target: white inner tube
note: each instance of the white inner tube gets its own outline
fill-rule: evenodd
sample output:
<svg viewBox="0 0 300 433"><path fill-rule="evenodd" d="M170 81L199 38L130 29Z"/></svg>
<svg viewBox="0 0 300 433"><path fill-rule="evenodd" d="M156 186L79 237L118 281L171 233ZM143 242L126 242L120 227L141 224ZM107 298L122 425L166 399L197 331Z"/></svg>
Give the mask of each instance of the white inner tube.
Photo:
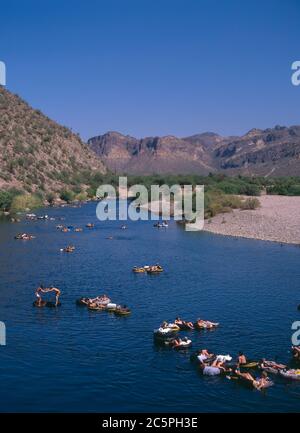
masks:
<svg viewBox="0 0 300 433"><path fill-rule="evenodd" d="M168 327L166 328L159 327L157 331L162 334L167 334L173 331L174 330Z"/></svg>
<svg viewBox="0 0 300 433"><path fill-rule="evenodd" d="M192 341L190 340L186 340L188 341L182 341L178 346L178 347L182 346L186 346L190 345Z"/></svg>

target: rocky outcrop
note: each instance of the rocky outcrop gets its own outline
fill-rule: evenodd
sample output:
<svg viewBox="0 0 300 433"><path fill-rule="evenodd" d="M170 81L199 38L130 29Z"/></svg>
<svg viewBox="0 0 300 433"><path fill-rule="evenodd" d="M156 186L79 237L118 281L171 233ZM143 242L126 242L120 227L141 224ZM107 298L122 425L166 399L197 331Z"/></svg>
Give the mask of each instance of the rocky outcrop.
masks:
<svg viewBox="0 0 300 433"><path fill-rule="evenodd" d="M101 157L108 168L115 172L121 172L141 174L163 173L180 172L180 173L201 172L207 174L214 169L211 164L211 158L209 153L206 149L208 137L202 140L197 135L190 139L187 138L181 139L174 136L150 137L139 139L129 136L125 136L116 132L108 132L106 134L92 138L88 142L89 146L97 155ZM212 142L217 140L211 138Z"/></svg>
<svg viewBox="0 0 300 433"><path fill-rule="evenodd" d="M263 130L254 128L241 137L223 137L212 132L204 133L182 138L172 136L156 137L148 137L140 139L114 132L110 132L90 139L88 143L92 150L105 161L107 167L116 172L143 174L162 173L197 173L205 175L211 172L222 172L230 174L267 175L271 173L275 175L300 175L300 126L285 127L278 126Z"/></svg>
<svg viewBox="0 0 300 433"><path fill-rule="evenodd" d="M300 126L286 127L276 126L276 128L263 130L253 129L243 136L220 146L214 151L214 155L217 169L224 170L233 173L268 175L271 171L273 175L300 175Z"/></svg>

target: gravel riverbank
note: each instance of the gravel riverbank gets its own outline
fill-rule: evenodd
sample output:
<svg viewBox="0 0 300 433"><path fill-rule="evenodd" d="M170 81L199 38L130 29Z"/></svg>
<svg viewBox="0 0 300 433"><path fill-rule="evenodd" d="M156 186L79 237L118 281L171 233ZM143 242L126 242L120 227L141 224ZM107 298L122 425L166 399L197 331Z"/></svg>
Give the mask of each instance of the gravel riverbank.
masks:
<svg viewBox="0 0 300 433"><path fill-rule="evenodd" d="M257 239L276 242L294 244L300 244L300 197L293 197L269 195L265 195L258 198L262 206L255 210L238 210L225 214L220 214L205 222L205 230L216 234Z"/></svg>

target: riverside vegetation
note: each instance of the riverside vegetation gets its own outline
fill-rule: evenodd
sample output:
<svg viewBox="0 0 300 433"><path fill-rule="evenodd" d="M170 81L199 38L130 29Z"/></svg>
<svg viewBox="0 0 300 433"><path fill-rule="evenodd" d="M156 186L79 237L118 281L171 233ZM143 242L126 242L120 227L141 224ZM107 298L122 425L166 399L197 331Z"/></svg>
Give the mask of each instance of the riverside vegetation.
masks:
<svg viewBox="0 0 300 433"><path fill-rule="evenodd" d="M34 109L19 97L0 86L0 212L14 213L47 205L58 204L64 202L83 201L95 198L97 188L103 184L118 185L118 174L109 172L99 157L71 130L54 122L38 110ZM162 174L152 175L128 175L128 186L135 184L144 184L149 191L153 184L170 186L176 184L205 185L205 217L209 217L238 208L245 209L255 209L260 203L254 198L263 192L269 194L300 195L300 177L284 177L280 178L262 177L247 177L239 175L231 177L218 173L205 176L195 174L179 175ZM276 133L281 134L286 133L285 129L277 128ZM249 195L248 199L240 198Z"/></svg>
<svg viewBox="0 0 300 433"><path fill-rule="evenodd" d="M256 209L259 205L259 201L256 197L262 193L272 195L272 194L294 196L300 195L300 177L269 178L259 177L247 177L241 176L229 177L222 174L212 174L208 176L190 175L176 175L128 176L128 187L137 184L142 184L150 191L152 185L161 185L165 184L169 186L176 184L183 185L205 185L205 217L209 218L221 213L229 212L233 209ZM110 184L118 188L119 176L111 173L94 173L86 170L77 175L70 185L60 190L46 191L38 190L34 193L30 193L18 188L0 189L0 211L13 213L36 208L48 204L63 202L70 203L76 201L84 201L96 198L96 192L99 185Z"/></svg>

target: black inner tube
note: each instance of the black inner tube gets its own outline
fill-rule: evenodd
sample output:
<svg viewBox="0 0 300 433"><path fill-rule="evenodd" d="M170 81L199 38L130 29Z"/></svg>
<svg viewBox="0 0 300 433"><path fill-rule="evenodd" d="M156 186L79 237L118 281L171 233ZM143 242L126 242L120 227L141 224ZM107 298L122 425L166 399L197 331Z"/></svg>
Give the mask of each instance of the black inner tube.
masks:
<svg viewBox="0 0 300 433"><path fill-rule="evenodd" d="M48 301L47 303L46 301L46 306L50 308L54 308L59 307L62 305L60 304L62 303L58 302L57 306L56 303L52 301Z"/></svg>
<svg viewBox="0 0 300 433"><path fill-rule="evenodd" d="M86 301L89 299L87 298L81 298L76 300L76 304L79 306L87 306Z"/></svg>
<svg viewBox="0 0 300 433"><path fill-rule="evenodd" d="M46 306L47 302L45 301L37 302L39 301L34 301L33 304L34 307L41 308Z"/></svg>

